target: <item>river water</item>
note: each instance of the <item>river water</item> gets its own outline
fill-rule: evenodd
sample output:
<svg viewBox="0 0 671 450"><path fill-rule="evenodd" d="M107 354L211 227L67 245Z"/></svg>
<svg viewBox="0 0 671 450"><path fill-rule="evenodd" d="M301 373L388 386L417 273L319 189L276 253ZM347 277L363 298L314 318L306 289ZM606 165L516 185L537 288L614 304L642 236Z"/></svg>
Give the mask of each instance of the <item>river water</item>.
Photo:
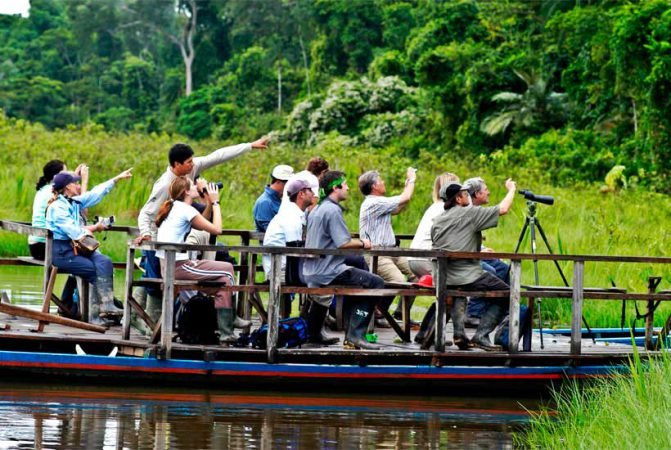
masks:
<svg viewBox="0 0 671 450"><path fill-rule="evenodd" d="M53 449L213 449L238 448L263 449L375 449L512 448L512 432L525 428L529 419L529 411L537 410L541 404L538 398L440 397L419 396L322 393L235 391L209 391L195 387L181 391L174 389L69 386L61 380L46 384L6 382L0 383L0 449L46 448ZM42 270L36 267L6 267L0 267L0 290L9 293L13 303L40 305ZM116 273L115 290L122 292L123 275Z"/></svg>

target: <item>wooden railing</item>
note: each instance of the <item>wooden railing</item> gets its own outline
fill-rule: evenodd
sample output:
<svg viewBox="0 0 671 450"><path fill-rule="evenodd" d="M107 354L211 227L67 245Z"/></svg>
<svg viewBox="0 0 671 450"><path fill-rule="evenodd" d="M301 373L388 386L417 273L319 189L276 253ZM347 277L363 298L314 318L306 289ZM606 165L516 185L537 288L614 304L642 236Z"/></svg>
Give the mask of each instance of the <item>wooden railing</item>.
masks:
<svg viewBox="0 0 671 450"><path fill-rule="evenodd" d="M283 286L280 278L281 256L292 256L315 257L322 255L370 255L374 259L380 256L407 256L432 259L434 263L434 281L438 289L428 292L436 297L437 310L435 327L436 333L435 351L441 353L445 351L444 326L447 310L446 299L466 295L478 295L508 298L510 319L509 346L511 354L518 352L520 337L519 313L521 300L527 297L532 308L534 299L547 298L570 298L572 302L571 343L570 353L577 356L581 354L582 331L581 323L584 300L646 300L646 346L651 347L653 332L652 326L656 302L671 301L671 293L657 293L653 288L645 292L624 292L620 290L587 288L584 284L585 263L620 263L671 264L671 258L661 257L497 253L461 253L395 248L367 250L354 250L266 247L249 245L263 239L263 234L246 230L223 230L222 236L239 236L241 245L226 246L173 244L156 242L145 242L139 246L130 241L125 263L126 271L126 293L133 282L135 250L161 250L166 251L166 269L162 282L164 292L160 342L163 354L169 358L172 345L172 321L175 279L174 274L175 252L191 251L215 251L224 249L233 252L240 252L239 285L221 288L250 294L254 292L269 292L268 315L269 329L267 347L267 357L270 362L276 361L280 298L282 293L297 292L311 294L337 293L341 295L393 295L400 290L384 289L373 291L354 288L331 287L313 288ZM510 291L473 293L447 289L444 282L449 261L455 259L495 259L511 260ZM521 282L521 261L567 261L573 263L573 282L570 288L539 287L532 290L523 290ZM0 224L0 229L25 234L41 235L47 237L47 249L50 249L51 233L23 223L3 220ZM269 285L257 285L254 279L255 259L263 253L271 255L271 271L267 276ZM125 339L130 326L130 302L126 301L123 329ZM114 226L111 231L122 232L135 235L137 228ZM44 269L51 265L49 250ZM413 236L401 235L400 239L407 240ZM426 295L427 290L417 291L420 295ZM45 280L49 273L45 269Z"/></svg>
<svg viewBox="0 0 671 450"><path fill-rule="evenodd" d="M572 298L571 355L581 355L582 330L581 323L584 299L605 300L646 300L649 314L646 323L646 341L652 341L652 322L655 301L671 301L671 294L650 292L630 293L605 289L585 288L584 283L584 267L586 262L650 263L661 264L671 264L671 258L612 256L582 255L550 255L503 253L460 253L403 249L353 250L270 247L229 246L227 250L250 254L271 254L271 270L268 276L269 286L256 286L261 290L269 292L267 357L269 362L276 361L280 298L282 293L296 292L320 294L329 293L344 295L393 295L398 291L390 289L367 290L341 287L299 288L283 286L280 277L281 257L288 256L317 257L321 255L334 255L407 256L433 259L435 263L435 283L439 289L432 291L436 298L437 311L435 324L436 334L435 351L441 353L445 351L444 328L447 306L446 299L457 296L476 295L499 297L503 295L508 298L510 319L509 345L510 353L518 352L520 337L519 311L522 297L531 300L539 298ZM477 293L446 289L444 282L449 261L455 259L486 259L497 258L511 260L510 290L502 293L490 292ZM136 248L165 251L166 272L163 276L164 291L161 345L169 358L172 342L172 312L174 297L174 260L176 252L217 250L216 246L199 246L153 242L149 242L137 247L129 242L129 260ZM523 291L521 283L521 262L526 261L569 261L574 263L573 284L569 289L549 287ZM224 288L233 291L254 289L253 279L245 287L229 286ZM421 294L426 295L427 291L422 289Z"/></svg>

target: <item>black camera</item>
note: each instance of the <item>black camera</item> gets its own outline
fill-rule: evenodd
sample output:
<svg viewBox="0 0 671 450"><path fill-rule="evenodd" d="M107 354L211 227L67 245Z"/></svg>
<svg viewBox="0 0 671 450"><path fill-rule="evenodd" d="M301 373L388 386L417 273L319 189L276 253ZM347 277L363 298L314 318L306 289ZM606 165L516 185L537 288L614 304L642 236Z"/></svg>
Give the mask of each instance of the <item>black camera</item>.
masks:
<svg viewBox="0 0 671 450"><path fill-rule="evenodd" d="M554 197L545 195L535 195L532 191L528 190L520 190L519 193L524 196L524 198L528 200L548 205L554 205Z"/></svg>
<svg viewBox="0 0 671 450"><path fill-rule="evenodd" d="M214 184L219 190L223 189L223 185L224 186L223 182L212 182L212 184Z"/></svg>
<svg viewBox="0 0 671 450"><path fill-rule="evenodd" d="M114 224L115 220L115 216L114 215L107 217L103 217L95 216L95 222L98 223L102 223L105 229L109 228Z"/></svg>

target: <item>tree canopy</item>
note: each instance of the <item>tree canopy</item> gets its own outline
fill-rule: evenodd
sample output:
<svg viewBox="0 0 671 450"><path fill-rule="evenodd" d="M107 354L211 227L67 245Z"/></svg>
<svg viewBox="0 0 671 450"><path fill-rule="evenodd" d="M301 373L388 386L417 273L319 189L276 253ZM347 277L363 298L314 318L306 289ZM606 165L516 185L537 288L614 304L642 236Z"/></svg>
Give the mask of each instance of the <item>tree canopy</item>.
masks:
<svg viewBox="0 0 671 450"><path fill-rule="evenodd" d="M534 164L556 183L603 179L614 166L624 166L623 177L660 191L671 191L671 114L671 4L666 0L619 1L615 0L502 0L490 3L471 0L172 0L168 1L114 0L31 0L30 17L0 16L0 107L8 117L38 122L51 129L97 123L109 130L180 133L192 138L250 138L275 129L279 138L303 146L335 139L342 145L393 146L409 157L423 152L451 152L489 164Z"/></svg>

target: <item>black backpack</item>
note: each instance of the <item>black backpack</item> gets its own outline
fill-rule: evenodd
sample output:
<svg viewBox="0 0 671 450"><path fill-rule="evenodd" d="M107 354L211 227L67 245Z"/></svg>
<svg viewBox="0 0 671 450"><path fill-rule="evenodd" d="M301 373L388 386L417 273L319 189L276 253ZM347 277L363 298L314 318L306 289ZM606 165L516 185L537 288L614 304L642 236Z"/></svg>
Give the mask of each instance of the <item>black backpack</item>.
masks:
<svg viewBox="0 0 671 450"><path fill-rule="evenodd" d="M198 292L186 301L178 299L175 310L175 318L176 330L180 341L185 344L212 345L218 345L219 343L217 315L213 298L202 293Z"/></svg>

